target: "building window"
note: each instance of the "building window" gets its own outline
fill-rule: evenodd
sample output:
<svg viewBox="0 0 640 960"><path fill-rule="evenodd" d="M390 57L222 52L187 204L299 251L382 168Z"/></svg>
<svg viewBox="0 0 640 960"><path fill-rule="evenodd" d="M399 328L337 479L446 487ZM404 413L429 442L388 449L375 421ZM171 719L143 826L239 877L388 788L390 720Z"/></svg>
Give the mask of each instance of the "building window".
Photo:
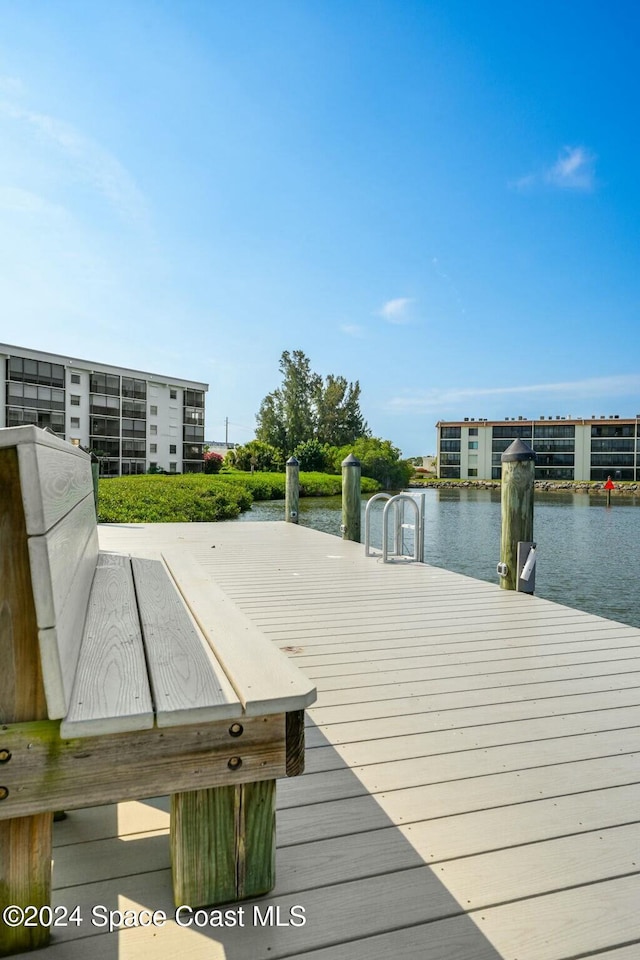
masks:
<svg viewBox="0 0 640 960"><path fill-rule="evenodd" d="M122 439L122 457L131 459L136 458L146 458L146 444L144 440L130 439Z"/></svg>
<svg viewBox="0 0 640 960"><path fill-rule="evenodd" d="M177 391L175 388L171 388L170 391L170 399L174 400L177 399Z"/></svg>
<svg viewBox="0 0 640 960"><path fill-rule="evenodd" d="M150 415L155 416L157 416L158 412L158 408L157 405L150 405Z"/></svg>
<svg viewBox="0 0 640 960"><path fill-rule="evenodd" d="M95 393L112 396L120 396L120 376L94 373L90 377L90 392Z"/></svg>
<svg viewBox="0 0 640 960"><path fill-rule="evenodd" d="M478 476L478 472L477 468L469 468L468 470L468 474L469 478L477 477Z"/></svg>
<svg viewBox="0 0 640 960"><path fill-rule="evenodd" d="M204 391L192 390L188 389L184 391L184 403L185 407L195 407L204 409Z"/></svg>
<svg viewBox="0 0 640 960"><path fill-rule="evenodd" d="M35 409L59 410L64 412L65 404L65 394L64 390L27 383L9 382L7 384L7 404L15 406L23 406Z"/></svg>
<svg viewBox="0 0 640 960"><path fill-rule="evenodd" d="M478 441L476 440L474 441L469 441L468 444L468 449L478 450Z"/></svg>
<svg viewBox="0 0 640 960"><path fill-rule="evenodd" d="M91 448L99 458L120 458L120 441L117 439L107 439L99 437L90 437L90 444Z"/></svg>
<svg viewBox="0 0 640 960"><path fill-rule="evenodd" d="M120 463L119 459L110 459L104 458L100 459L99 470L100 476L118 476L120 473Z"/></svg>
<svg viewBox="0 0 640 960"><path fill-rule="evenodd" d="M20 357L10 357L8 366L9 370L8 375L9 380L35 383L50 386L63 388L65 384L65 373L63 365L42 361L38 361Z"/></svg>
<svg viewBox="0 0 640 960"><path fill-rule="evenodd" d="M628 438L591 439L591 450L592 454L599 453L610 453L633 452L634 448L634 443L633 437Z"/></svg>
<svg viewBox="0 0 640 960"><path fill-rule="evenodd" d="M142 461L130 460L132 461L123 460L121 466L121 472L123 476L130 475L140 475L144 473L144 464Z"/></svg>
<svg viewBox="0 0 640 960"><path fill-rule="evenodd" d="M81 380L80 375L78 374L71 374L71 375L70 379L72 384L80 384Z"/></svg>
<svg viewBox="0 0 640 960"><path fill-rule="evenodd" d="M171 444L169 448L169 451L170 455L175 455L177 451L177 445L173 444Z"/></svg>
<svg viewBox="0 0 640 960"><path fill-rule="evenodd" d="M569 424L547 424L543 425L537 424L536 423L534 433L535 438L549 438L553 439L568 438L575 438L575 425Z"/></svg>
<svg viewBox="0 0 640 960"><path fill-rule="evenodd" d="M518 438L530 441L532 436L532 429L531 425L518 425L514 424L509 426L494 426L492 433L493 439L504 438L509 438L514 439Z"/></svg>
<svg viewBox="0 0 640 960"><path fill-rule="evenodd" d="M90 398L90 413L103 416L120 417L120 398L114 395L92 395Z"/></svg>
<svg viewBox="0 0 640 960"><path fill-rule="evenodd" d="M151 435L157 435L158 430L157 425L153 424L151 424L149 428L149 431Z"/></svg>
<svg viewBox="0 0 640 960"><path fill-rule="evenodd" d="M90 419L90 435L97 437L119 437L120 433L120 421L114 418L96 417L91 416Z"/></svg>
<svg viewBox="0 0 640 960"><path fill-rule="evenodd" d="M71 427L74 428L79 429L80 425L80 418L76 417L71 417L70 422Z"/></svg>
<svg viewBox="0 0 640 960"><path fill-rule="evenodd" d="M152 455L157 453L157 444L153 443L149 445L149 451Z"/></svg>
<svg viewBox="0 0 640 960"><path fill-rule="evenodd" d="M630 424L607 424L605 425L593 425L591 428L591 437L633 437L634 433L634 425Z"/></svg>
<svg viewBox="0 0 640 960"><path fill-rule="evenodd" d="M122 380L122 396L131 399L146 400L147 392L145 380L123 377Z"/></svg>
<svg viewBox="0 0 640 960"><path fill-rule="evenodd" d="M146 420L140 420L129 418L122 418L122 437L143 439L146 438Z"/></svg>
<svg viewBox="0 0 640 960"><path fill-rule="evenodd" d="M80 396L78 395L70 395L70 404L75 406L79 406L80 404Z"/></svg>
<svg viewBox="0 0 640 960"><path fill-rule="evenodd" d="M123 398L122 403L122 416L129 418L146 419L147 414L146 403L143 401Z"/></svg>
<svg viewBox="0 0 640 960"><path fill-rule="evenodd" d="M478 428L469 428L469 436L478 436Z"/></svg>
<svg viewBox="0 0 640 960"><path fill-rule="evenodd" d="M177 463L175 462L170 462L169 465L169 472L172 473L176 473L177 469Z"/></svg>

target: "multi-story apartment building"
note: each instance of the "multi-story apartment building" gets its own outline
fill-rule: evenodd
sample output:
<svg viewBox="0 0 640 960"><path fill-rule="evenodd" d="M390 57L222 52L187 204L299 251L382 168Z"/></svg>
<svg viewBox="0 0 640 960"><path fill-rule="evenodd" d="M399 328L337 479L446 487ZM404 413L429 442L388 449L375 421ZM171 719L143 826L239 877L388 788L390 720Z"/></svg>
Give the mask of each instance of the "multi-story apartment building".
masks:
<svg viewBox="0 0 640 960"><path fill-rule="evenodd" d="M468 418L459 421L437 422L438 476L442 478L479 479L499 479L501 475L501 454L517 437L527 442L536 452L536 479L590 481L606 480L609 475L615 480L640 481L640 413L633 418L622 418L618 415L604 415L581 418L555 416L529 420L522 416L496 421Z"/></svg>
<svg viewBox="0 0 640 960"><path fill-rule="evenodd" d="M172 473L203 471L204 417L205 394L208 384L163 376L0 343L0 380L5 388L0 406L0 427L20 425L30 423L49 428L59 436L94 451L100 459L100 470L103 475L139 474L155 468Z"/></svg>

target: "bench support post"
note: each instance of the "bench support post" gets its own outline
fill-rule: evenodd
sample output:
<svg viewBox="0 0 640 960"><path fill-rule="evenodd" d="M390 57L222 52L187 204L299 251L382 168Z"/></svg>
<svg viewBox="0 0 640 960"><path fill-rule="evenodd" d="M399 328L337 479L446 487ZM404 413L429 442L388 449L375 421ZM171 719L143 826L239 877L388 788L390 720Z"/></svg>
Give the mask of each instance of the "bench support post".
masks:
<svg viewBox="0 0 640 960"><path fill-rule="evenodd" d="M37 625L33 601L25 522L21 496L17 453L15 449L2 449L0 453L0 664L0 723L5 724L47 717L39 658ZM51 874L52 815L48 813L0 821L0 904L39 907L50 904ZM44 946L49 942L49 928L44 926L9 928L0 917L0 956ZM0 787L2 781L0 764Z"/></svg>
<svg viewBox="0 0 640 960"><path fill-rule="evenodd" d="M15 905L24 909L30 906L39 909L50 904L52 837L52 814L47 813L39 815L14 819L0 822L0 905ZM45 946L49 941L49 927L41 925L9 927L0 919L0 957Z"/></svg>
<svg viewBox="0 0 640 960"><path fill-rule="evenodd" d="M170 838L175 906L184 904L194 907L218 904L263 895L275 886L275 816L276 780L192 791L173 795L171 799L171 831Z"/></svg>

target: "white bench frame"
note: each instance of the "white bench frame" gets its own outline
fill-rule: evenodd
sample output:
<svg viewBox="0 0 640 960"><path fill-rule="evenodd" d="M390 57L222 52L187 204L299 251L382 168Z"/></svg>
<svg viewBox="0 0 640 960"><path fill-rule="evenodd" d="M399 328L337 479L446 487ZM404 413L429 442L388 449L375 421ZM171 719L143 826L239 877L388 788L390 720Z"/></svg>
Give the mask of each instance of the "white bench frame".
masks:
<svg viewBox="0 0 640 960"><path fill-rule="evenodd" d="M235 606L182 547L165 552L163 562L99 552L90 458L76 447L32 426L0 430L0 655L9 668L0 678L0 881L16 905L49 904L52 812L171 793L171 852L175 903L199 906L247 898L267 892L275 883L275 778L302 773L304 758L304 708L316 699L315 687ZM0 926L0 955L44 945L48 928L14 930ZM10 852L26 844L30 853L17 857ZM215 859L204 857L202 851L216 846Z"/></svg>

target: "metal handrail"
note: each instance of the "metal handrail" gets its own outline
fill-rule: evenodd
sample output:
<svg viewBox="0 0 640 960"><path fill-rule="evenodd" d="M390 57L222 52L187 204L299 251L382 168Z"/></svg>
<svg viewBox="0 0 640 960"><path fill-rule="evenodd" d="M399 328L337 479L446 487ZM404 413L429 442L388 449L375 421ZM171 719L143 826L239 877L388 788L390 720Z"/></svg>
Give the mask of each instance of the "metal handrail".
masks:
<svg viewBox="0 0 640 960"><path fill-rule="evenodd" d="M392 494L384 493L377 493L368 500L365 509L365 556L373 556L377 555L371 552L370 537L370 508L373 503L381 499L392 500Z"/></svg>
<svg viewBox="0 0 640 960"><path fill-rule="evenodd" d="M370 510L373 503L382 499L387 501L383 509L382 524L382 549L381 553L383 562L389 562L393 558L416 562L422 562L424 552L425 496L421 493L419 506L415 495L404 493L393 496L386 493L379 493L370 498L365 509L365 556L380 556L378 552L373 552L370 540ZM414 510L415 525L408 524L415 529L413 556L402 554L402 532L405 501L411 503ZM392 513L395 523L394 550L390 555L388 544L388 523ZM402 513L398 509L402 503Z"/></svg>

